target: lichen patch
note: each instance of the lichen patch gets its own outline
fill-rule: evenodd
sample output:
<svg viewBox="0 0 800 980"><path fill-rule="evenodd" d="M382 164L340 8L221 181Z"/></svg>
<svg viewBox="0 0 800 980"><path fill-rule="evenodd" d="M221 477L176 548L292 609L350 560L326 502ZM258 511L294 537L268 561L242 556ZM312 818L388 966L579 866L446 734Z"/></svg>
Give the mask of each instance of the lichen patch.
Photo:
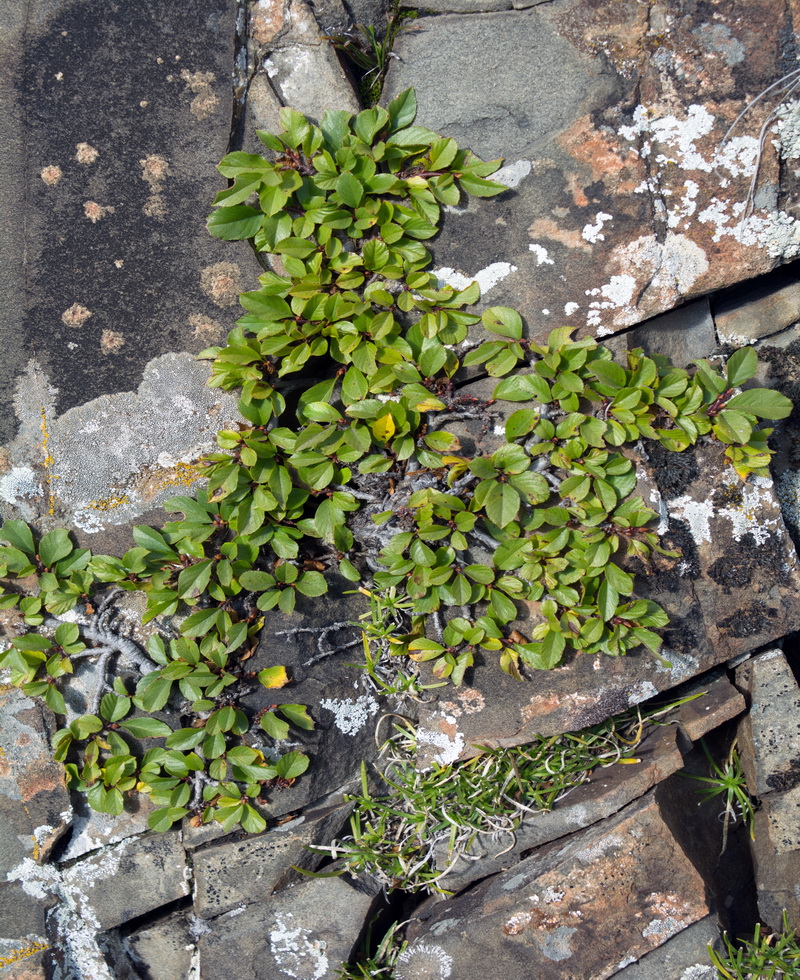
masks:
<svg viewBox="0 0 800 980"><path fill-rule="evenodd" d="M242 290L242 271L236 263L222 261L206 267L200 273L200 286L203 292L218 306L222 308L229 307L238 303L239 295Z"/></svg>
<svg viewBox="0 0 800 980"><path fill-rule="evenodd" d="M84 165L88 165L95 162L100 155L98 150L87 142L81 142L76 145L76 151L75 158L77 162Z"/></svg>
<svg viewBox="0 0 800 980"><path fill-rule="evenodd" d="M211 86L216 80L214 73L201 71L191 72L185 68L181 70L180 76L188 90L195 95L190 107L191 113L199 120L204 120L214 113L220 102L219 98L214 92Z"/></svg>
<svg viewBox="0 0 800 980"><path fill-rule="evenodd" d="M63 175L61 168L56 165L51 165L43 168L40 174L40 176L44 183L49 186L55 186L61 179Z"/></svg>
<svg viewBox="0 0 800 980"><path fill-rule="evenodd" d="M89 309L81 304L76 302L68 309L62 313L61 320L67 326L77 328L82 327L93 314Z"/></svg>
<svg viewBox="0 0 800 980"><path fill-rule="evenodd" d="M101 336L100 344L103 354L107 355L118 351L125 345L125 339L122 333L108 329L103 329Z"/></svg>
<svg viewBox="0 0 800 980"><path fill-rule="evenodd" d="M113 214L116 209L112 206L104 206L92 201L86 201L84 204L84 216L94 224L109 214Z"/></svg>
<svg viewBox="0 0 800 980"><path fill-rule="evenodd" d="M195 313L188 316L188 322L193 332L193 336L200 338L218 338L223 335L224 329L220 322L203 314Z"/></svg>

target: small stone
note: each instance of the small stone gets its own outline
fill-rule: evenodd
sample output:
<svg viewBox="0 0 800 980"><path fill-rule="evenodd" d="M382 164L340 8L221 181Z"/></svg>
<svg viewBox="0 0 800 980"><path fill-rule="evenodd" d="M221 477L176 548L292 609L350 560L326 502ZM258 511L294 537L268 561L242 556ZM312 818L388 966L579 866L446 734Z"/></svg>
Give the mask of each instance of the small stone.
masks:
<svg viewBox="0 0 800 980"><path fill-rule="evenodd" d="M773 649L757 655L736 668L736 683L750 701L750 710L739 725L738 738L740 756L750 792L760 797L770 793L787 791L800 783L800 690L791 668L781 650Z"/></svg>

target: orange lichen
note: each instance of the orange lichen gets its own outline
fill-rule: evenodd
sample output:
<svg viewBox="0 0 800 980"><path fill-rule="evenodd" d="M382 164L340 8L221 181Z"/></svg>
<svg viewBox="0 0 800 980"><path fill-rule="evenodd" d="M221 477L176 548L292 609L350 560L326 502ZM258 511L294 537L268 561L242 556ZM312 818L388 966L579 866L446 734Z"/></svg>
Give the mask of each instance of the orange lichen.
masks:
<svg viewBox="0 0 800 980"><path fill-rule="evenodd" d="M202 269L200 277L200 285L202 290L217 306L224 307L235 305L238 301L239 295L242 290L242 272L238 265L232 262L219 262Z"/></svg>
<svg viewBox="0 0 800 980"><path fill-rule="evenodd" d="M125 339L122 333L108 329L103 329L100 342L101 348L104 354L117 353L125 343Z"/></svg>
<svg viewBox="0 0 800 980"><path fill-rule="evenodd" d="M0 969L21 961L49 948L49 944L43 940L34 940L26 945L11 951L7 956L0 956Z"/></svg>
<svg viewBox="0 0 800 980"><path fill-rule="evenodd" d="M104 206L92 201L86 201L84 204L84 214L86 218L95 223L100 220L108 214L113 214L116 209L112 206Z"/></svg>

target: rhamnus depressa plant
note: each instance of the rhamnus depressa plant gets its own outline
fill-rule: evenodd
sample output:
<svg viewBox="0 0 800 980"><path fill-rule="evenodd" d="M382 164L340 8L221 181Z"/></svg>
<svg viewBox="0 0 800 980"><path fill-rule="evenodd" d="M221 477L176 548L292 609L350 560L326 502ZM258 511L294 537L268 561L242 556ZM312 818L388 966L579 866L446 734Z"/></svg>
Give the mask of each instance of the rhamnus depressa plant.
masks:
<svg viewBox="0 0 800 980"><path fill-rule="evenodd" d="M544 344L528 337L520 314L504 306L473 313L480 287L441 287L429 269L432 256L424 244L438 231L441 207L457 205L464 194L490 198L506 189L489 178L501 161L486 163L414 122L415 94L409 89L385 108L325 113L318 127L290 108L282 110L282 134L258 133L272 157L232 152L218 166L231 185L217 196L208 229L220 239L252 241L258 253L273 256L258 289L240 297L246 312L224 345L200 354L213 362L212 385L240 390L241 424L218 434L219 450L199 462L208 484L194 497L175 497L164 506L183 515L161 529L135 527L133 548L119 559L76 548L64 529L36 538L22 521L7 520L1 532L0 572L16 580L0 605L18 611L20 632L0 661L15 682L65 716L62 685L83 658L97 664L86 710L56 734L55 749L73 787L86 791L94 808L118 814L127 792L145 791L158 805L150 826L164 828L187 815L257 831L265 826L257 801L304 772L308 757L276 747L291 725L312 727L305 705L269 706L252 718L238 704L254 677L247 664L270 609L291 613L298 596L313 598L327 592L326 572L337 571L368 596L384 621L365 624L369 674L378 677L377 659L431 661L434 675L460 683L478 650L514 676L556 666L568 652L619 655L642 645L657 653L667 616L654 602L634 597L634 576L617 562L663 552L652 524L655 514L634 493L637 471L625 447L647 438L677 452L709 437L721 442L738 475L766 474L771 452L757 419L786 417L792 403L772 390L737 390L756 373L757 357L751 347L736 351L722 371L701 359L690 372L634 349L623 366L591 338L575 340L571 328L555 329ZM114 628L114 601L119 589L146 593L148 620L179 614L179 636L151 639L145 652ZM448 427L491 418L502 402L517 403L493 452L471 455ZM483 401L460 391L467 374L497 379L491 397ZM288 683L285 668L274 665L257 674L267 689ZM539 616L526 637L518 620L521 600ZM174 730L164 716L171 708L183 725ZM138 739L164 739L142 753Z"/></svg>

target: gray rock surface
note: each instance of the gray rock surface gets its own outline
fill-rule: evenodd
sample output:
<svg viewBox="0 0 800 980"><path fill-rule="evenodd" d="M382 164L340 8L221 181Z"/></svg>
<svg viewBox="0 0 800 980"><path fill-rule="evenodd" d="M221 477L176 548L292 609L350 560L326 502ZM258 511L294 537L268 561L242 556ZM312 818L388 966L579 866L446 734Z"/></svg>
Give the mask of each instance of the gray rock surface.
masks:
<svg viewBox="0 0 800 980"><path fill-rule="evenodd" d="M758 897L759 913L772 929L781 930L782 911L786 909L792 927L800 928L800 897L797 885L800 880L800 728L797 721L800 708L800 690L791 668L780 650L768 650L736 668L736 680L750 701L750 710L740 723L737 732L741 759L750 792L761 799L762 806L756 814L754 839L751 845Z"/></svg>
<svg viewBox="0 0 800 980"><path fill-rule="evenodd" d="M299 876L290 869L297 867L313 871L323 859L323 854L308 849L314 844L324 845L339 834L351 808L333 805L318 819L302 817L273 827L264 834L202 848L194 854L192 863L194 876L194 907L197 915L204 919L216 917L234 908L271 901L274 892L282 887L287 878Z"/></svg>
<svg viewBox="0 0 800 980"><path fill-rule="evenodd" d="M179 834L175 831L131 839L109 846L66 868L62 876L62 889L82 919L96 929L105 930L151 911L188 894L190 889L187 865ZM125 885L121 889L120 882L124 879Z"/></svg>
<svg viewBox="0 0 800 980"><path fill-rule="evenodd" d="M192 965L195 937L193 931L191 917L183 912L169 918L138 930L126 937L125 945L135 965L146 969L148 980L174 980L179 977L189 977Z"/></svg>
<svg viewBox="0 0 800 980"><path fill-rule="evenodd" d="M716 980L717 974L708 957L707 948L710 944L717 948L720 944L719 931L715 915L709 915L693 924L635 963L614 974L622 980L699 980Z"/></svg>
<svg viewBox="0 0 800 980"><path fill-rule="evenodd" d="M800 783L800 690L791 668L780 649L772 649L753 657L736 669L736 681L750 702L750 710L740 723L738 734L740 755L750 790L756 797L788 790Z"/></svg>
<svg viewBox="0 0 800 980"><path fill-rule="evenodd" d="M198 943L201 976L214 980L232 976L232 972L244 977L268 977L275 980L308 978L327 980L344 960L349 959L359 932L373 904L372 896L354 888L341 878L322 878L313 880L307 879L269 901L237 908L211 921L206 931L200 931Z"/></svg>
<svg viewBox="0 0 800 980"><path fill-rule="evenodd" d="M800 284L791 272L782 269L775 271L761 280L732 290L715 304L714 319L721 342L741 346L774 334L800 321Z"/></svg>
<svg viewBox="0 0 800 980"><path fill-rule="evenodd" d="M70 798L65 786L62 765L53 762L49 738L56 729L51 712L10 686L0 690L0 881L4 880L7 873L27 859L42 863L47 860L54 845L69 827L72 817Z"/></svg>
<svg viewBox="0 0 800 980"><path fill-rule="evenodd" d="M397 980L420 980L424 977L474 977L498 975L511 980L526 980L533 975L544 980L573 976L593 980L609 977L623 965L644 955L708 913L701 879L663 821L652 792L615 817L561 842L546 846L509 871L494 876L452 901L422 907L410 929L411 945L398 959ZM439 962L439 974L430 967Z"/></svg>
<svg viewBox="0 0 800 980"><path fill-rule="evenodd" d="M722 148L723 135L747 102L786 70L776 59L787 21L771 0L737 0L708 20L705 10L685 2L647 8L633 0L599 5L588 0L563 0L524 11L424 18L399 37L388 76L385 100L413 84L421 105L418 122L459 140L486 158L503 156L515 175L515 190L490 204L474 202L449 214L435 248L436 264L467 277L493 277L492 301L521 308L533 333L540 336L564 322L604 336L712 290L758 274L797 254L796 227L786 208L796 189L789 174L781 183L773 148L761 159L754 215L742 224L740 218L756 163L756 143L766 107L748 113ZM759 23L757 40L750 26Z"/></svg>

